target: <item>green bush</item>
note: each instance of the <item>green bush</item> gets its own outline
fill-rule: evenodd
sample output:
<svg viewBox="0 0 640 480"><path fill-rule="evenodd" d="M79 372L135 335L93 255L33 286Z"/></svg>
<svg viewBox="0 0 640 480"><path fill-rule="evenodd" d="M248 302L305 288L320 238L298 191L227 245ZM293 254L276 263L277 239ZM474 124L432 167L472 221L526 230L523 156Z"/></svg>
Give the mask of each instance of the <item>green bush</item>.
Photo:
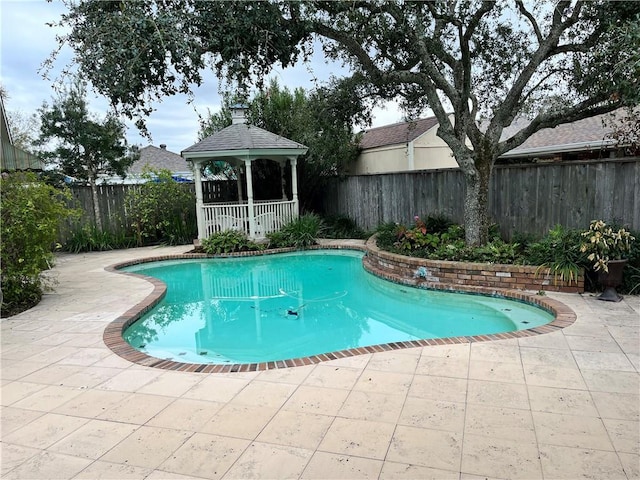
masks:
<svg viewBox="0 0 640 480"><path fill-rule="evenodd" d="M129 190L125 199L131 230L138 246L160 243L174 245L190 243L197 235L197 226L195 218L195 195L183 185L173 180L170 171L166 170L155 171L147 170L143 174L148 181L137 188Z"/></svg>
<svg viewBox="0 0 640 480"><path fill-rule="evenodd" d="M246 251L252 251L259 250L263 247L248 239L245 233L235 230L226 230L212 235L202 241L202 248L205 253L210 254L221 254Z"/></svg>
<svg viewBox="0 0 640 480"><path fill-rule="evenodd" d="M0 272L2 293L1 312L2 316L14 315L31 307L38 303L46 286L41 274L53 264L53 251L55 247L59 226L62 220L78 215L78 212L67 207L71 197L67 190L59 190L40 181L34 173L3 174L0 181L1 217L1 268Z"/></svg>
<svg viewBox="0 0 640 480"><path fill-rule="evenodd" d="M358 227L352 219L346 216L340 215L333 216L329 216L322 219L325 227L323 234L324 238L341 239L367 239L370 235L362 229Z"/></svg>
<svg viewBox="0 0 640 480"><path fill-rule="evenodd" d="M322 236L325 228L322 219L317 215L312 213L303 215L283 226L280 230L267 235L269 242L269 247L274 248L282 248L287 247L304 248L316 244L316 238Z"/></svg>
<svg viewBox="0 0 640 480"><path fill-rule="evenodd" d="M131 247L136 246L136 239L131 236L127 236L125 232L118 232L100 231L95 225L86 224L79 225L72 229L68 239L63 246L63 250L74 253L111 250Z"/></svg>

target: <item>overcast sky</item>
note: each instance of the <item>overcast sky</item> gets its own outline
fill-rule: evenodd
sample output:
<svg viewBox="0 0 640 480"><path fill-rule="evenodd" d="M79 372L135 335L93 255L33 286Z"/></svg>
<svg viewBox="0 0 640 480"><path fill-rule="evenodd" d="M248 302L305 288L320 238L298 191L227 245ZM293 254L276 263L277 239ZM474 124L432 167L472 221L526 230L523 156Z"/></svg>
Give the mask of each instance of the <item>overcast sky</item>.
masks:
<svg viewBox="0 0 640 480"><path fill-rule="evenodd" d="M10 97L5 103L7 111L20 111L27 115L33 114L44 101L50 102L54 94L52 84L59 72L71 59L71 51L67 48L62 51L48 80L38 72L42 63L56 47L55 35L61 32L45 24L57 21L66 8L60 1L48 2L44 0L0 0L1 32L0 81ZM194 104L188 105L186 96L169 97L156 106L156 110L147 121L153 145L166 144L168 149L178 153L197 141L198 115L206 116L208 108L213 112L220 110L220 100L218 80L210 73L201 87L196 90ZM294 88L299 86L308 89L313 88L313 75L321 81L327 80L331 74L340 74L342 68L338 65L327 65L319 54L310 65L299 65L292 69L275 71L272 75L276 77L281 85ZM375 110L373 127L402 121L402 114L395 105L391 104L385 108ZM90 94L90 104L93 111L102 117L109 110L105 99ZM139 135L135 127L130 125L127 136L129 143L145 146L151 142Z"/></svg>

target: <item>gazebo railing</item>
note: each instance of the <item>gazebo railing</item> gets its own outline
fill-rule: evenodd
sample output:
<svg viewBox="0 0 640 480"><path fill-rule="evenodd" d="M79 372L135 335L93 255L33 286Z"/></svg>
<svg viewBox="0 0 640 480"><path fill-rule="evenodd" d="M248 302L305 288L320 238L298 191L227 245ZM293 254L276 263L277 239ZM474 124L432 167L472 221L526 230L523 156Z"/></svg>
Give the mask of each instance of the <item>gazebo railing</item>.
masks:
<svg viewBox="0 0 640 480"><path fill-rule="evenodd" d="M271 201L254 203L251 213L248 203L232 203L226 202L219 204L205 204L202 208L202 214L204 221L206 238L215 233L230 229L244 232L249 238L256 239L265 238L267 234L278 230L296 217L296 201ZM250 215L253 216L253 222L250 222ZM250 230L253 223L253 231Z"/></svg>

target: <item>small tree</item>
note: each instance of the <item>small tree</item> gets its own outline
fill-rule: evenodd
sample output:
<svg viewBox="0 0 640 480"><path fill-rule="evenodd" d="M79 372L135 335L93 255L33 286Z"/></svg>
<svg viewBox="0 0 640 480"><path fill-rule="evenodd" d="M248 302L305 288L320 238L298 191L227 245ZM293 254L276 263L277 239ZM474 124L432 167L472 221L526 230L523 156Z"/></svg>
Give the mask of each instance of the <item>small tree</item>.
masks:
<svg viewBox="0 0 640 480"><path fill-rule="evenodd" d="M78 213L67 206L71 198L69 191L56 189L41 181L32 173L3 174L0 181L1 217L1 265L2 315L12 315L35 305L41 298L44 286L41 272L49 268L53 261L52 247L55 243L60 222Z"/></svg>
<svg viewBox="0 0 640 480"><path fill-rule="evenodd" d="M107 114L102 121L89 112L85 88L80 82L76 82L61 93L50 105L45 102L39 110L41 124L39 142L46 150L41 155L57 166L65 174L89 183L92 193L96 227L102 231L102 222L96 184L99 174L116 174L125 177L126 171L137 158L137 150L129 149L125 137L125 125L112 114Z"/></svg>
<svg viewBox="0 0 640 480"><path fill-rule="evenodd" d="M178 183L173 179L169 170L144 170L143 175L147 182L137 187L128 190L125 200L129 221L129 226L135 235L138 246L150 243L164 242L170 244L182 244L191 242L197 235L197 230L195 216L195 195L186 185Z"/></svg>

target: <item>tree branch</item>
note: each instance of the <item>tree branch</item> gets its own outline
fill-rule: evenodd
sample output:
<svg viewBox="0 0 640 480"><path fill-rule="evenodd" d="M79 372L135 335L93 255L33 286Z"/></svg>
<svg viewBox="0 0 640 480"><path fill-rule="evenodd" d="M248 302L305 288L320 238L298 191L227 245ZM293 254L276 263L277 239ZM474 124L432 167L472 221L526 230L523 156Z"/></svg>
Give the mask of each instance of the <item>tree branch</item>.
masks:
<svg viewBox="0 0 640 480"><path fill-rule="evenodd" d="M543 37L540 30L537 22L531 13L525 7L522 0L515 0L517 6L522 15L526 17L529 21L536 35L539 44L543 42Z"/></svg>

